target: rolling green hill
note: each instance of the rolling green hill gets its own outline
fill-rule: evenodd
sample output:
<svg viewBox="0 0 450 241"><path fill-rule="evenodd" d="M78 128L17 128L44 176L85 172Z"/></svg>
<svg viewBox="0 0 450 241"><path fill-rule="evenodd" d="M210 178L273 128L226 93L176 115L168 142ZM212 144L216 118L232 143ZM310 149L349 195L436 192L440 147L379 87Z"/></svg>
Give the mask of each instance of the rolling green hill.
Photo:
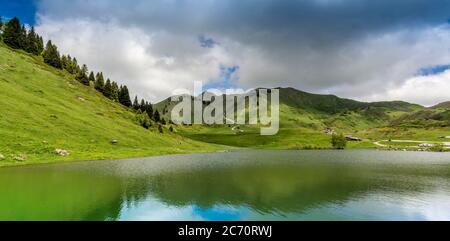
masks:
<svg viewBox="0 0 450 241"><path fill-rule="evenodd" d="M444 102L432 107L424 109L411 113L405 114L394 120L391 123L392 126L409 127L421 128L440 127L446 127L450 126L450 102Z"/></svg>
<svg viewBox="0 0 450 241"><path fill-rule="evenodd" d="M431 109L446 109L446 110L450 109L450 101L446 101L448 102L444 102L436 105L432 107L429 108Z"/></svg>
<svg viewBox="0 0 450 241"><path fill-rule="evenodd" d="M243 147L270 148L301 148L305 149L312 148L330 148L330 136L323 133L323 129L330 128L337 132L359 137L365 139L361 142L351 142L349 147L375 147L374 142L381 139L392 139L435 140L440 136L450 135L450 131L448 111L444 103L433 108L426 108L422 106L401 101L374 102L370 103L341 98L333 95L321 95L308 93L291 88L280 88L280 133L275 136L259 136L259 126L251 126L247 125L241 126L232 125L228 126L183 126L178 128L182 135L199 141ZM170 119L170 112L176 103L167 99L155 105L167 120ZM426 124L420 121L423 117L428 115L436 122ZM409 122L417 123L413 125Z"/></svg>
<svg viewBox="0 0 450 241"><path fill-rule="evenodd" d="M74 79L72 75L44 64L41 57L28 54L20 50L12 50L0 42L0 166L19 165L34 163L42 163L81 160L90 160L120 158L201 151L214 151L222 148L215 145L198 142L169 133L166 129L164 134L160 134L155 125L149 130L145 129L138 125L135 113L104 97L91 86L84 86ZM66 156L61 156L55 153L55 149L62 149L71 152ZM113 140L118 142L112 145Z"/></svg>

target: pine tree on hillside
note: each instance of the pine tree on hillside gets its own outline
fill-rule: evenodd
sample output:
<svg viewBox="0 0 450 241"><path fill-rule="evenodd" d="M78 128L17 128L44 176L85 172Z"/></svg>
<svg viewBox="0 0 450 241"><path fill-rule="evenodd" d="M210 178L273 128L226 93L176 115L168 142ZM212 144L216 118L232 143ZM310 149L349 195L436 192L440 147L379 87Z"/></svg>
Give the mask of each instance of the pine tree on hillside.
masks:
<svg viewBox="0 0 450 241"><path fill-rule="evenodd" d="M151 103L146 103L145 110L147 113L149 118L152 119L153 119L153 107Z"/></svg>
<svg viewBox="0 0 450 241"><path fill-rule="evenodd" d="M92 84L95 84L96 80L93 72L92 70L89 75L89 79L88 77L89 81L89 85L92 81Z"/></svg>
<svg viewBox="0 0 450 241"><path fill-rule="evenodd" d="M100 72L101 73L97 73L95 80L95 89L98 90L98 91L103 93L105 85L104 80L103 74Z"/></svg>
<svg viewBox="0 0 450 241"><path fill-rule="evenodd" d="M15 17L9 21L5 26L5 28L3 34L3 39L4 43L12 48L18 49L21 48L22 29L21 28L20 22L18 18Z"/></svg>
<svg viewBox="0 0 450 241"><path fill-rule="evenodd" d="M61 58L61 65L62 69L66 69L66 67L68 64L68 58L64 55L62 55Z"/></svg>
<svg viewBox="0 0 450 241"><path fill-rule="evenodd" d="M147 111L146 110L146 106L147 104L144 99L141 99L141 101L139 105L139 109L143 112Z"/></svg>
<svg viewBox="0 0 450 241"><path fill-rule="evenodd" d="M78 69L78 66L76 58L71 58L70 54L68 57L66 69L69 73L73 74L77 74L78 72L77 73Z"/></svg>
<svg viewBox="0 0 450 241"><path fill-rule="evenodd" d="M107 79L106 83L104 87L103 95L108 98L111 99L113 98L111 98L112 96L112 85L110 79Z"/></svg>
<svg viewBox="0 0 450 241"><path fill-rule="evenodd" d="M22 25L21 30L21 32L19 40L19 44L21 49L26 50L27 50L28 45L27 38L27 32L25 26L26 25Z"/></svg>
<svg viewBox="0 0 450 241"><path fill-rule="evenodd" d="M78 73L76 77L77 80L81 83L85 85L89 86L89 79L87 73L88 73L88 69L86 65L84 63L81 69Z"/></svg>
<svg viewBox="0 0 450 241"><path fill-rule="evenodd" d="M79 75L78 74L81 70L79 66L76 58L74 57L72 61L73 74Z"/></svg>
<svg viewBox="0 0 450 241"><path fill-rule="evenodd" d="M160 114L159 113L157 109L154 113L153 117L155 122L160 122L161 120Z"/></svg>
<svg viewBox="0 0 450 241"><path fill-rule="evenodd" d="M37 35L37 51L40 55L44 50L44 45L43 38L41 36Z"/></svg>
<svg viewBox="0 0 450 241"><path fill-rule="evenodd" d="M3 25L3 20L1 16L0 17L0 30L2 30L4 23Z"/></svg>
<svg viewBox="0 0 450 241"><path fill-rule="evenodd" d="M139 101L138 103L138 98L136 95L133 103L133 107L135 110L139 110L140 108Z"/></svg>
<svg viewBox="0 0 450 241"><path fill-rule="evenodd" d="M38 47L39 41L39 37L35 32L34 27L32 27L28 33L27 35L26 42L26 47L25 49L26 51L35 55L38 55L42 52L39 52L39 45Z"/></svg>
<svg viewBox="0 0 450 241"><path fill-rule="evenodd" d="M111 99L116 102L119 102L119 88L117 83L113 81L112 84L112 94Z"/></svg>
<svg viewBox="0 0 450 241"><path fill-rule="evenodd" d="M48 41L45 49L43 53L44 61L46 63L56 68L61 68L61 61L59 53L56 46L51 43L53 42L49 41Z"/></svg>
<svg viewBox="0 0 450 241"><path fill-rule="evenodd" d="M70 73L73 74L75 74L75 70L76 68L73 60L71 56L69 54L65 59L65 61L63 57L61 58L62 60L62 67Z"/></svg>
<svg viewBox="0 0 450 241"><path fill-rule="evenodd" d="M119 102L123 105L127 107L131 107L132 105L131 99L130 98L128 89L126 85L123 86L122 85L119 91Z"/></svg>

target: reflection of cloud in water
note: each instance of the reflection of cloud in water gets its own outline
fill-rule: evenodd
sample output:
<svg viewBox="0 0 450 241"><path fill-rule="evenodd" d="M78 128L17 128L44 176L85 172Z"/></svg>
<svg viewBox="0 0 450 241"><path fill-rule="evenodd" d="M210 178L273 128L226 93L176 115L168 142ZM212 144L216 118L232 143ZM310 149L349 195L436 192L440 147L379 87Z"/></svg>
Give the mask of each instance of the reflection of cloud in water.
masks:
<svg viewBox="0 0 450 241"><path fill-rule="evenodd" d="M201 217L205 220L216 220L227 221L240 220L241 218L241 210L238 210L240 209L229 206L218 205L211 208L206 209L196 206L195 205L193 210L196 215Z"/></svg>
<svg viewBox="0 0 450 241"><path fill-rule="evenodd" d="M450 220L450 197L447 193L436 190L436 192L424 193L417 196L413 195L409 195L388 193L374 193L362 196L341 204L330 204L308 210L300 219L302 220L389 220L393 221L412 220L432 220L436 221L443 220ZM288 215L287 219L299 219L297 215ZM252 219L251 216L246 218Z"/></svg>
<svg viewBox="0 0 450 241"><path fill-rule="evenodd" d="M409 153L358 151L337 152L329 151L246 151L235 153L225 153L182 155L123 161L78 163L9 169L0 169L0 181L7 184L0 191L0 219L37 220L267 220L373 220L450 220L450 173L448 156L432 153Z"/></svg>
<svg viewBox="0 0 450 241"><path fill-rule="evenodd" d="M149 198L138 202L133 205L127 207L123 207L121 211L118 219L125 221L129 220L134 221L158 221L185 220L200 221L205 220L194 213L196 209L190 206L182 207L173 207L166 205L154 198Z"/></svg>

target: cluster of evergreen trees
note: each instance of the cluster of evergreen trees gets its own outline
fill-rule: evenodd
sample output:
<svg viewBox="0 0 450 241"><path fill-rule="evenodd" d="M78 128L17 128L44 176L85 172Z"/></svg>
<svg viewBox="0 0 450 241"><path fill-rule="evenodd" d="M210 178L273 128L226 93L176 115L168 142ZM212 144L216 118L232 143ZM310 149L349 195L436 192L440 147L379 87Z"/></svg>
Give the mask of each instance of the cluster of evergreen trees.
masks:
<svg viewBox="0 0 450 241"><path fill-rule="evenodd" d="M160 123L164 125L166 125L166 123L165 119L161 117L160 113L156 109L154 112L153 108L152 104L151 104L143 99L142 98L140 102L138 101L138 97L136 96L132 105L133 108L137 111L139 111L143 113L147 113L148 117L149 118L154 121Z"/></svg>
<svg viewBox="0 0 450 241"><path fill-rule="evenodd" d="M3 32L2 37L4 43L13 48L18 49L22 49L28 52L33 54L38 55L43 52L44 48L43 45L43 41L42 37L35 33L34 26L27 32L25 26L20 24L20 21L16 18L14 18L4 25L0 18L1 25L0 23Z"/></svg>
<svg viewBox="0 0 450 241"><path fill-rule="evenodd" d="M158 111L153 111L152 104L144 100L139 103L136 96L134 104L131 101L127 85L118 85L118 83L109 79L105 80L102 72L95 74L93 71L89 72L86 65L79 66L76 58L69 55L60 55L57 46L53 44L51 40L48 41L44 49L43 38L36 33L33 26L28 32L23 24L21 26L19 19L15 17L5 24L0 17L0 24L1 36L5 44L15 49L21 49L37 56L42 55L45 63L56 68L65 70L74 76L76 80L85 85L89 86L93 84L95 89L111 100L118 102L127 107L133 107L136 111L140 111L147 114L149 119L153 120L160 123L165 124L165 120L161 118Z"/></svg>

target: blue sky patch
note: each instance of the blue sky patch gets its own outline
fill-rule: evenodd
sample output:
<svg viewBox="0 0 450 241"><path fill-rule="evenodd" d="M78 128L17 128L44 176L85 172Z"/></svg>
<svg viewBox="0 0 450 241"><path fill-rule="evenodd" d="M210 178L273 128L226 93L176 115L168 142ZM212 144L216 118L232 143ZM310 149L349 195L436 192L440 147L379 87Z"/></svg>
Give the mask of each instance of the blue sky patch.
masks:
<svg viewBox="0 0 450 241"><path fill-rule="evenodd" d="M239 66L221 66L220 69L220 79L207 84L204 87L204 89L227 89L236 88L236 81L237 83L239 79L238 74L238 72L240 68Z"/></svg>
<svg viewBox="0 0 450 241"><path fill-rule="evenodd" d="M426 76L435 75L443 72L449 69L450 69L450 64L446 65L440 65L423 68L418 71L418 75Z"/></svg>
<svg viewBox="0 0 450 241"><path fill-rule="evenodd" d="M0 15L3 21L9 21L12 17L17 17L20 19L21 23L25 23L30 25L34 25L35 21L36 8L36 4L34 0L1 0L0 9Z"/></svg>

